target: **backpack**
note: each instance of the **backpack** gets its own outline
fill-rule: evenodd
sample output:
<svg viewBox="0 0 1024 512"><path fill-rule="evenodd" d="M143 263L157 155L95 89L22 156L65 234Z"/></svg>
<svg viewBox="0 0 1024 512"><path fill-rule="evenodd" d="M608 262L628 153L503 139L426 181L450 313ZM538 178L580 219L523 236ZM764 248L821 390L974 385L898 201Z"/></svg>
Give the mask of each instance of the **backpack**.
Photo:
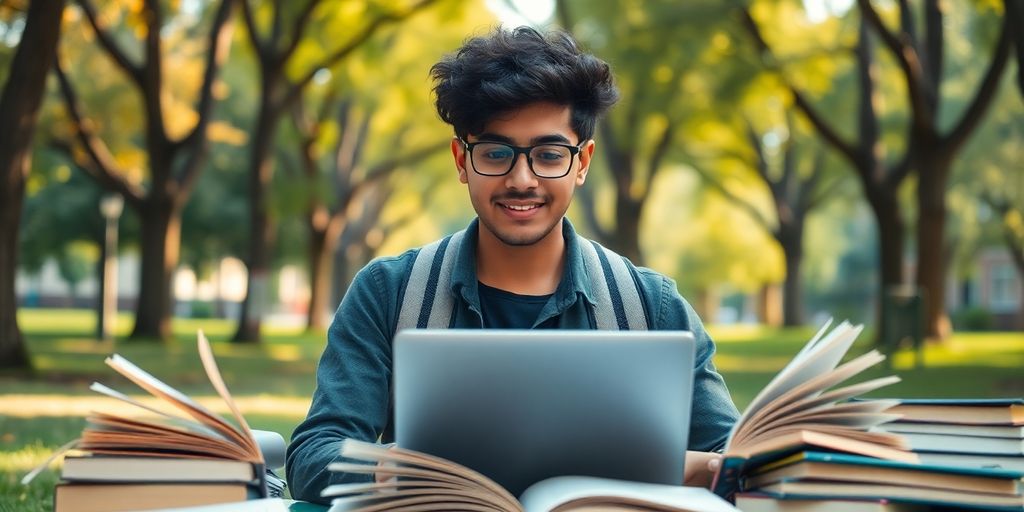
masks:
<svg viewBox="0 0 1024 512"><path fill-rule="evenodd" d="M452 267L459 249L465 237L465 229L423 247L416 256L400 309L396 332L409 328L446 328L450 326L455 301L449 292ZM596 299L594 314L597 330L647 330L649 326L642 299L632 272L626 259L595 242L576 235L577 242L583 253L584 265L587 275L592 278ZM599 274L604 279L596 279Z"/></svg>

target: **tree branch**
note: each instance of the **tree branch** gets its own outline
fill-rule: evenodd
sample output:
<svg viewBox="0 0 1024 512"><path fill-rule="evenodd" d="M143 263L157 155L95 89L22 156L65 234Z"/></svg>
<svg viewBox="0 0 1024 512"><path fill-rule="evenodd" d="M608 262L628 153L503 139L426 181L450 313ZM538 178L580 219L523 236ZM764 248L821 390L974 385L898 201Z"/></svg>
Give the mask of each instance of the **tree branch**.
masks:
<svg viewBox="0 0 1024 512"><path fill-rule="evenodd" d="M1006 67L1009 57L1011 44L1010 29L1012 22L1009 16L1004 16L1001 30L998 41L988 68L981 83L977 89L972 100L953 130L944 138L949 151L954 152L963 144L981 121L995 97L1003 71Z"/></svg>
<svg viewBox="0 0 1024 512"><path fill-rule="evenodd" d="M369 168L361 182L372 182L377 181L385 177L396 169L400 167L422 159L449 146L449 141L443 141L411 150L391 158L382 161Z"/></svg>
<svg viewBox="0 0 1024 512"><path fill-rule="evenodd" d="M670 147L675 131L675 122L669 119L660 137L652 155L648 162L648 170L643 190L641 194L641 201L644 201L650 194L655 177L662 168L662 163Z"/></svg>
<svg viewBox="0 0 1024 512"><path fill-rule="evenodd" d="M943 14L938 0L926 0L925 5L925 39L924 52L921 57L925 78L925 88L931 111L938 112L940 101L940 86L941 82L944 56L944 33Z"/></svg>
<svg viewBox="0 0 1024 512"><path fill-rule="evenodd" d="M230 21L231 9L235 0L222 0L211 27L206 55L206 64L198 102L196 109L199 118L194 128L184 137L174 144L176 149L181 146L191 146L200 138L205 138L205 133L211 116L214 102L213 93L213 86L220 68L226 59L230 49L233 31L233 25Z"/></svg>
<svg viewBox="0 0 1024 512"><path fill-rule="evenodd" d="M1015 28L1012 35L1015 43L1017 60L1017 85L1021 95L1024 97L1024 27L1024 3L1017 0L1004 0L1005 16L1010 22L1010 26Z"/></svg>
<svg viewBox="0 0 1024 512"><path fill-rule="evenodd" d="M90 0L76 0L83 11L96 36L99 43L105 49L107 53L122 70L135 82L141 86L143 79L141 66L132 63L125 53L120 49L111 37L109 33L99 25L95 9Z"/></svg>
<svg viewBox="0 0 1024 512"><path fill-rule="evenodd" d="M770 233L774 233L775 229L771 224L758 209L729 190L719 181L713 177L699 166L691 163L690 167L697 173L699 177L717 191L730 202L743 210Z"/></svg>
<svg viewBox="0 0 1024 512"><path fill-rule="evenodd" d="M282 107L290 104L296 100L304 88L309 84L320 69L327 69L331 68L362 45L381 28L386 25L404 20L422 9L436 2L438 0L421 0L404 13L381 15L364 28L361 32L320 62L312 67L303 77L289 87L281 103Z"/></svg>
<svg viewBox="0 0 1024 512"><path fill-rule="evenodd" d="M127 201L137 208L141 205L146 196L146 191L122 178L124 173L117 170L118 166L113 156L101 139L92 132L90 121L84 118L78 106L77 95L72 85L62 68L58 57L55 61L54 66L66 108L79 141L93 164L80 166L101 185L109 190L120 193Z"/></svg>
<svg viewBox="0 0 1024 512"><path fill-rule="evenodd" d="M787 79L775 63L775 57L770 47L764 39L757 24L747 8L741 8L741 19L744 26L753 39L758 51L768 67L775 70L781 80L793 96L794 102L816 129L821 136L838 151L843 154L852 162L857 162L857 156L854 147L843 139L833 127L826 122L800 90Z"/></svg>
<svg viewBox="0 0 1024 512"><path fill-rule="evenodd" d="M292 29L291 38L288 42L287 46L279 54L282 61L287 61L294 52L302 38L302 36L316 6L319 5L320 0L309 0L300 13L295 22ZM273 41L277 41L279 37L275 34ZM280 15L274 17L276 22Z"/></svg>
<svg viewBox="0 0 1024 512"><path fill-rule="evenodd" d="M929 129L934 126L935 114L926 98L923 64L913 46L898 37L889 30L869 0L856 0L862 14L889 49L905 74L907 90L915 122L924 129Z"/></svg>
<svg viewBox="0 0 1024 512"><path fill-rule="evenodd" d="M250 0L239 0L242 6L243 17L246 26L250 41L253 46L255 53L262 59L268 52L267 43L260 38L256 24L254 15L250 4Z"/></svg>

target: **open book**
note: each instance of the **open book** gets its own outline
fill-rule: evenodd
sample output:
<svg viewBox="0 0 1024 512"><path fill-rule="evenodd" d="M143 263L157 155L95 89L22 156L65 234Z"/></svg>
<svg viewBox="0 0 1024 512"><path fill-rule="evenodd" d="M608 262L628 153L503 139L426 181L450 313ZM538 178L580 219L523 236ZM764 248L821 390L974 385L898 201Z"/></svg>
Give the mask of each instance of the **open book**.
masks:
<svg viewBox="0 0 1024 512"><path fill-rule="evenodd" d="M376 512L475 511L488 512L651 511L674 512L730 512L738 509L703 488L632 482L592 477L566 476L545 479L528 487L518 499L485 476L464 466L419 452L348 439L343 442L341 453L342 457L366 463L346 462L331 463L330 471L376 475L377 483L333 484L322 491L322 496L332 498L331 512Z"/></svg>
<svg viewBox="0 0 1024 512"><path fill-rule="evenodd" d="M868 431L873 427L898 419L900 415L886 412L899 402L895 400L847 400L899 381L894 375L842 387L836 387L883 360L885 356L874 350L839 365L863 328L844 322L829 331L827 323L751 402L734 427L727 441L723 463L712 488L721 496L730 497L739 489L739 478L751 470L767 462L807 449L841 452L902 462L917 462L917 455L907 451L906 441L898 434Z"/></svg>
<svg viewBox="0 0 1024 512"><path fill-rule="evenodd" d="M80 438L65 446L51 460L70 448L76 454L67 456L55 494L55 510L73 507L77 510L114 510L110 495L117 495L118 506L124 505L125 509L137 509L152 503L166 506L183 506L266 497L268 493L263 455L252 431L233 400L220 374L208 340L200 331L197 340L199 354L208 379L229 409L237 425L233 424L116 353L105 360L106 364L156 398L167 407L151 406L102 384L93 382L91 390L132 406L140 414L131 416L109 412L91 412ZM34 477L38 470L24 477L23 483Z"/></svg>

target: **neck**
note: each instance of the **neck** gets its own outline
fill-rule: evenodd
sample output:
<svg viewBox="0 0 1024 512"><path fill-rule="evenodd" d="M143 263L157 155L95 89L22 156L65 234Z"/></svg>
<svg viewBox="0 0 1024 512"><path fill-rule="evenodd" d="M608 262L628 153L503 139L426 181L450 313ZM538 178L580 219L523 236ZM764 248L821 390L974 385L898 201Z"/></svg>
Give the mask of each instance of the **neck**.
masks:
<svg viewBox="0 0 1024 512"><path fill-rule="evenodd" d="M489 286L521 295L544 295L554 293L561 279L564 267L565 244L561 223L554 227L548 235L534 244L523 246L508 245L498 239L480 223L478 227L477 266L477 276L479 281Z"/></svg>

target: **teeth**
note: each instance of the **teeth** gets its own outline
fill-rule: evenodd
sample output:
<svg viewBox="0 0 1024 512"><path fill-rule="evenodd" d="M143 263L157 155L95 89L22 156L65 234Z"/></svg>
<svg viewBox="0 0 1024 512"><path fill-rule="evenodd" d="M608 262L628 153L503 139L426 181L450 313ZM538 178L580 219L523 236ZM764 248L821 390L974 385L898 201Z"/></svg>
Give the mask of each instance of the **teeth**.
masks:
<svg viewBox="0 0 1024 512"><path fill-rule="evenodd" d="M518 211L526 211L540 207L537 205L504 205L506 208Z"/></svg>

